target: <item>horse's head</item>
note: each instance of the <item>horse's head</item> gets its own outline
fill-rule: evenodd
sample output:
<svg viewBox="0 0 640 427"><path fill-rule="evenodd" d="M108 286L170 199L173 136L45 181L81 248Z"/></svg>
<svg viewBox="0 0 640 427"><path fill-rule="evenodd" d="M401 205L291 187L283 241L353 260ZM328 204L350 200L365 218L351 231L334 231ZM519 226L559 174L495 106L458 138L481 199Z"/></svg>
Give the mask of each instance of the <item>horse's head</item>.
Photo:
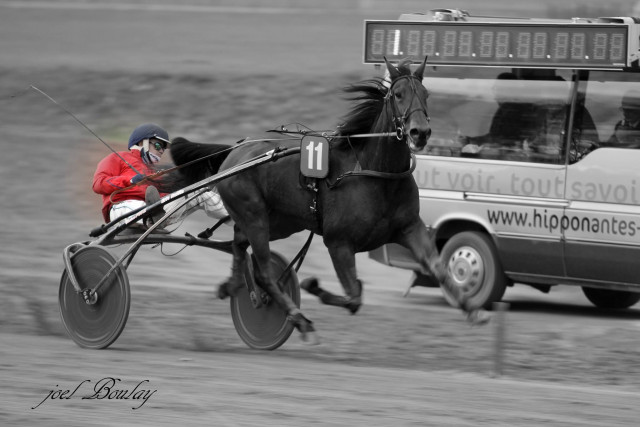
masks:
<svg viewBox="0 0 640 427"><path fill-rule="evenodd" d="M409 66L410 61L401 61L396 68L385 59L391 82L385 102L390 104L393 114L393 119L399 140L405 138L412 151L418 151L425 147L431 134L427 105L428 92L422 83L427 57L424 61L412 75Z"/></svg>

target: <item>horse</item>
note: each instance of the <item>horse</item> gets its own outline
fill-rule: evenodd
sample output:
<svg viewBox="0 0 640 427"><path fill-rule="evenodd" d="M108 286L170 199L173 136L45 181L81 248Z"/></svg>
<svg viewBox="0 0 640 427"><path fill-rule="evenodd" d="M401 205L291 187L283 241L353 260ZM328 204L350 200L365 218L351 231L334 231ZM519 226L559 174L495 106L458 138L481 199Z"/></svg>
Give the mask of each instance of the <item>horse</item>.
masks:
<svg viewBox="0 0 640 427"><path fill-rule="evenodd" d="M306 230L321 235L346 296L335 295L321 288L316 278L302 280L301 288L317 296L325 304L343 307L355 314L362 305L363 285L356 272L355 254L375 249L386 243L397 243L409 249L425 272L429 271L456 296L470 323L486 323L486 315L477 308L469 306L464 294L452 281L441 261L434 243L419 215L418 189L412 174L415 158L412 153L425 147L431 132L427 107L428 92L422 83L426 60L411 74L410 60L402 60L396 67L385 60L389 79L375 78L350 85L344 89L355 103L329 139L329 171L326 177L315 181L310 191L300 175L300 155L296 154L247 170L218 182L217 189L234 223L232 274L218 289L218 297L222 299L234 295L244 283L243 269L249 245L254 256L256 282L285 312L304 340L311 339L315 329L313 324L271 278L269 242ZM242 143L227 151L216 162L196 163L181 170L188 185L217 172L225 170L280 146L293 147L300 144L300 137L292 138L282 137ZM171 144L171 155L177 166L221 150L221 145L196 144L183 140Z"/></svg>

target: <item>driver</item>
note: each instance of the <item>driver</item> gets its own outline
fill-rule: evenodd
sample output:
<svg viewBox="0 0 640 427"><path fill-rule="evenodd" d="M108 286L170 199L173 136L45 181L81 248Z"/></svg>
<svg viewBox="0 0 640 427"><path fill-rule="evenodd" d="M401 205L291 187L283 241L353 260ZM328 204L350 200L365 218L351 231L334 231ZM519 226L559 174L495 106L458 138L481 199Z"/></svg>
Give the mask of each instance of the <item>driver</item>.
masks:
<svg viewBox="0 0 640 427"><path fill-rule="evenodd" d="M480 151L489 152L489 156L498 154L501 148L521 149L524 141L534 139L536 131L539 127L539 112L533 102L523 102L518 98L525 82L518 79L514 73L504 72L497 76L493 89L493 94L498 107L494 114L488 134L471 137L464 137L462 142L469 144L462 149L462 153L476 153Z"/></svg>
<svg viewBox="0 0 640 427"><path fill-rule="evenodd" d="M128 150L110 154L100 161L95 172L93 182L93 192L102 195L102 214L105 222L109 222L123 215L141 207L157 202L161 196L154 186L142 183L143 179L155 172L153 165L159 162L164 152L168 147L170 143L167 131L154 123L146 123L135 128L129 137ZM196 198L167 218L165 225L177 222L196 209L204 209L207 215L218 220L229 216L218 193L214 190L209 190ZM168 209L183 201L178 199L165 205ZM152 216L156 220L162 217L164 213L162 209Z"/></svg>
<svg viewBox="0 0 640 427"><path fill-rule="evenodd" d="M640 147L640 90L630 90L623 96L620 109L624 117L615 125L614 132L608 142L613 145L622 145L634 147Z"/></svg>

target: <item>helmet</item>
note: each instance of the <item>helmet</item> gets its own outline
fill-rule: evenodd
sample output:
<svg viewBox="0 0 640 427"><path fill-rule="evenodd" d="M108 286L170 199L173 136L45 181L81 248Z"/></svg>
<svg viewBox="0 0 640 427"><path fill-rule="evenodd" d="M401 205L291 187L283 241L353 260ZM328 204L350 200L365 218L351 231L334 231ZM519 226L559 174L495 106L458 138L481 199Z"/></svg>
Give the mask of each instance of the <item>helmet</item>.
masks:
<svg viewBox="0 0 640 427"><path fill-rule="evenodd" d="M164 129L157 125L152 123L146 123L148 124L143 124L135 128L129 138L128 145L128 149L145 139L149 139L154 138L164 141L168 144L170 143L168 133Z"/></svg>

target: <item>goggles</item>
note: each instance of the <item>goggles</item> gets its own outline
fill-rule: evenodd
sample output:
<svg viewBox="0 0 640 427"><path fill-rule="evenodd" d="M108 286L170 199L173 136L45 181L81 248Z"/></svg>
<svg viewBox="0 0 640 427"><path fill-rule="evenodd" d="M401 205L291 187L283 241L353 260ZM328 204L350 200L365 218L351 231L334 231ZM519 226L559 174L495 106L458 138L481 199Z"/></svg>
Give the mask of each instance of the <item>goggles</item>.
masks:
<svg viewBox="0 0 640 427"><path fill-rule="evenodd" d="M161 153L166 149L168 145L168 141L155 137L152 138L154 139L150 139L149 142L155 149L156 150Z"/></svg>

